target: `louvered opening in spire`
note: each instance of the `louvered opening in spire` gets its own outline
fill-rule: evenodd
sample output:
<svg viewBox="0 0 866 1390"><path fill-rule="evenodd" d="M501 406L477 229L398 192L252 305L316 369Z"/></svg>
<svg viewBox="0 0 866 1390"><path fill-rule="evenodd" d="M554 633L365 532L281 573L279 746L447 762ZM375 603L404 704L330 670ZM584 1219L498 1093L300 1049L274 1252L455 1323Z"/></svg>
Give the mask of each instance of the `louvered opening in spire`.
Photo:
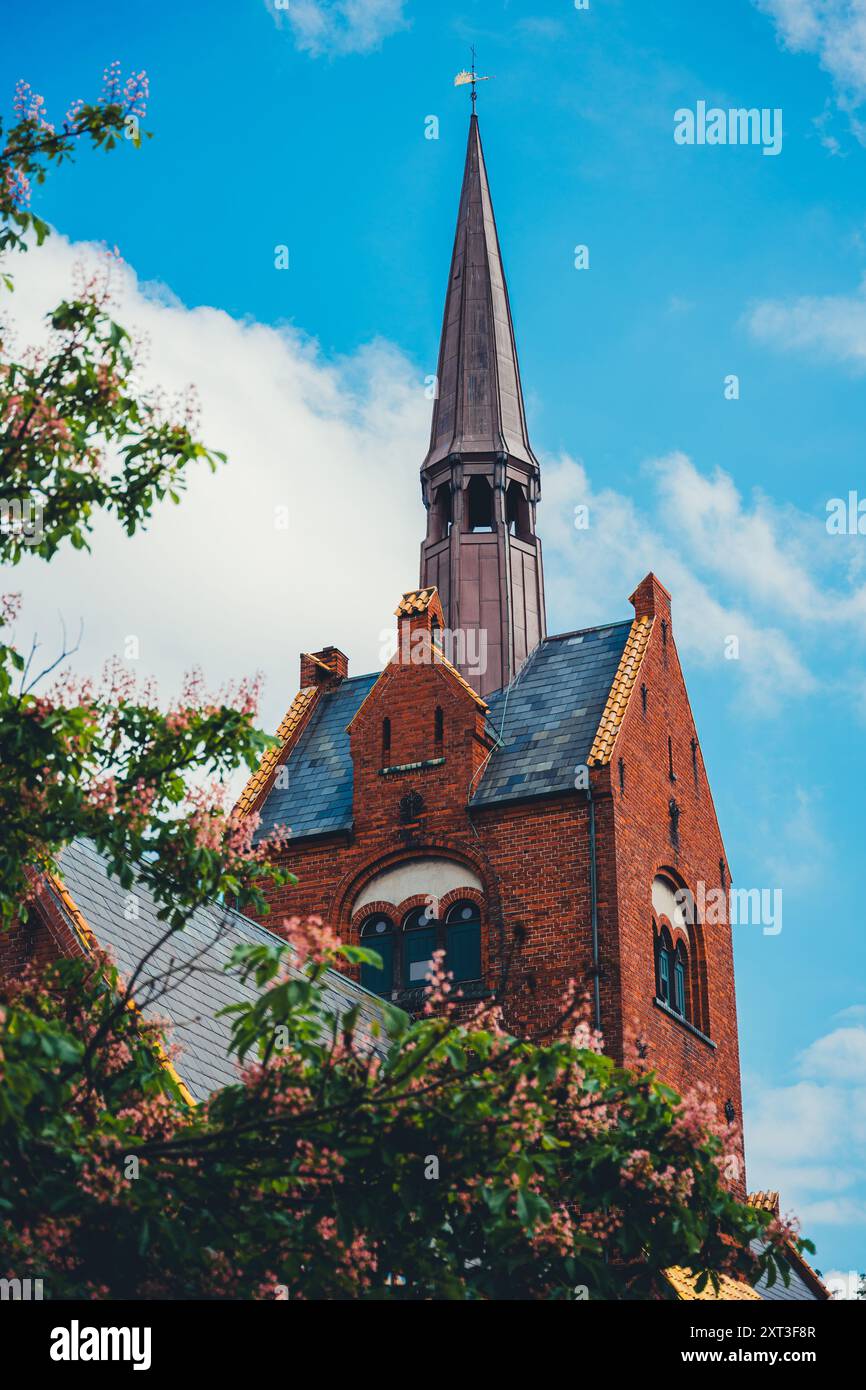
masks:
<svg viewBox="0 0 866 1390"><path fill-rule="evenodd" d="M476 115L471 118L461 198L445 308L438 371L438 396L434 404L430 448L423 466L428 467L454 454L463 456L502 454L538 467L528 439L516 346L500 250Z"/></svg>

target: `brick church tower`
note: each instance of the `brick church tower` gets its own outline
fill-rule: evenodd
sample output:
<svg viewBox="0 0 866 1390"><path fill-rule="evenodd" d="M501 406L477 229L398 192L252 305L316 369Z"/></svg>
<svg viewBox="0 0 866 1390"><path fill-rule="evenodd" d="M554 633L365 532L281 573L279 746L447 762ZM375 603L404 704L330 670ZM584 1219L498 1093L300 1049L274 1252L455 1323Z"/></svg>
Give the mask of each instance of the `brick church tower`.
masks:
<svg viewBox="0 0 866 1390"><path fill-rule="evenodd" d="M683 910L683 890L697 901L730 883L727 861L676 646L670 595L654 574L633 578L632 615L601 626L546 635L540 543L534 531L541 474L528 437L514 335L477 121L473 114L447 296L430 443L421 473L428 523L422 554L421 587L404 592L396 608L397 646L384 670L350 676L348 657L332 645L301 657L300 686L278 730L280 745L269 753L241 796L241 810L260 816L259 837L277 825L292 830L286 860L299 882L276 895L267 921L277 931L282 915L321 913L347 941L373 944L383 969L363 968L360 983L412 1011L420 1007L430 957L440 947L465 998L500 996L509 1028L538 1036L556 1019L569 980L586 992L609 1054L630 1060L635 1043L664 1082L682 1091L702 1080L730 1124L742 1119L731 930ZM486 639L486 658L473 663L469 635ZM467 640L463 650L446 645L455 631ZM378 631L381 614L366 616Z"/></svg>

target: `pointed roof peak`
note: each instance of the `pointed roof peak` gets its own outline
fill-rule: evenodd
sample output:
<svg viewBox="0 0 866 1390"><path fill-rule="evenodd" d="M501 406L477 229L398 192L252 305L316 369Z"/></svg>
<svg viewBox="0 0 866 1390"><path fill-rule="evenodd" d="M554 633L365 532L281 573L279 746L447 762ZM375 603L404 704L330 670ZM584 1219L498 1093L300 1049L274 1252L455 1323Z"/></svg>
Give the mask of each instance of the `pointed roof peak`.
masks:
<svg viewBox="0 0 866 1390"><path fill-rule="evenodd" d="M505 454L537 468L537 461L529 443L515 337L477 116L474 111L470 118L466 158L443 322L430 445L424 466L428 467L454 454L462 456Z"/></svg>

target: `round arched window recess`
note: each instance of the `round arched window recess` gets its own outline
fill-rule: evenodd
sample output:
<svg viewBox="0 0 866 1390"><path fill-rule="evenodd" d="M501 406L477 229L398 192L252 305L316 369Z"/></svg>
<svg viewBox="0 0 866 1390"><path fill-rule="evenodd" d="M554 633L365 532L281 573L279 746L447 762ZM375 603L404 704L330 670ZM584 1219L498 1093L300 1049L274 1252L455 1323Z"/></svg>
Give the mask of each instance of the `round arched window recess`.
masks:
<svg viewBox="0 0 866 1390"><path fill-rule="evenodd" d="M694 894L672 870L665 868L659 870L652 882L652 919L657 998L667 1004L672 1011L707 1037L711 1037L702 924ZM665 992L665 972L667 977L667 992Z"/></svg>
<svg viewBox="0 0 866 1390"><path fill-rule="evenodd" d="M455 903L447 910L445 921L446 970L451 972L455 982L472 981L481 979L481 925L480 910L477 904L470 900L462 900Z"/></svg>
<svg viewBox="0 0 866 1390"><path fill-rule="evenodd" d="M382 962L381 968L365 962L361 966L361 985L372 992L389 998L394 988L394 924L388 917L378 914L367 919L361 928L361 941L363 945L377 952Z"/></svg>

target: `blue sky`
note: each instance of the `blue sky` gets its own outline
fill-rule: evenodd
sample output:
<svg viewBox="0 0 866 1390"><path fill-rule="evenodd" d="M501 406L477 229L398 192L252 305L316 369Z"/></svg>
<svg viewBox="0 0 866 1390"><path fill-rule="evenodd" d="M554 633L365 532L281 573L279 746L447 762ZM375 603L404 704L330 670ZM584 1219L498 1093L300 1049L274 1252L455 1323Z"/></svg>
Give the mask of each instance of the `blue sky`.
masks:
<svg viewBox="0 0 866 1390"><path fill-rule="evenodd" d="M33 625L51 623L62 582L65 617L88 623L80 660L96 666L127 631L142 632L149 663L168 684L194 659L220 679L261 665L268 675L267 717L273 724L294 692L297 650L339 640L358 669L369 669L399 590L415 583L422 516L417 480L429 414L422 381L433 371L466 135L468 96L451 82L478 44L482 133L515 316L532 437L545 467L539 526L545 542L551 631L628 616L627 595L649 567L673 590L675 628L735 881L784 891L782 934L741 927L735 941L750 1186L777 1187L818 1243L818 1266L846 1271L866 1264L866 933L862 905L866 591L866 536L828 536L826 502L865 489L866 343L866 0L594 1L582 12L569 0L293 0L287 11L253 0L120 7L89 0L86 26L78 8L50 0L5 19L0 94L25 76L60 116L73 97L96 95L107 62L150 74L147 147L82 161L39 190L37 208L58 230L52 251L19 268L19 309L25 328L68 275L80 242L117 244L129 268L123 303L148 335L160 379L200 384L205 432L234 462L130 552L107 535L101 559L71 558L25 584ZM784 148L677 146L673 112L697 104L782 108ZM261 535L262 518L285 495L292 509L291 555ZM381 546L381 515L397 521L402 539ZM589 532L570 526L576 504L590 505ZM574 245L590 246L590 270L574 270ZM290 270L274 270L276 245L289 246ZM740 399L725 400L724 378L739 375ZM724 639L739 636L740 660L725 660ZM439 117L439 140L424 139L427 116Z"/></svg>

